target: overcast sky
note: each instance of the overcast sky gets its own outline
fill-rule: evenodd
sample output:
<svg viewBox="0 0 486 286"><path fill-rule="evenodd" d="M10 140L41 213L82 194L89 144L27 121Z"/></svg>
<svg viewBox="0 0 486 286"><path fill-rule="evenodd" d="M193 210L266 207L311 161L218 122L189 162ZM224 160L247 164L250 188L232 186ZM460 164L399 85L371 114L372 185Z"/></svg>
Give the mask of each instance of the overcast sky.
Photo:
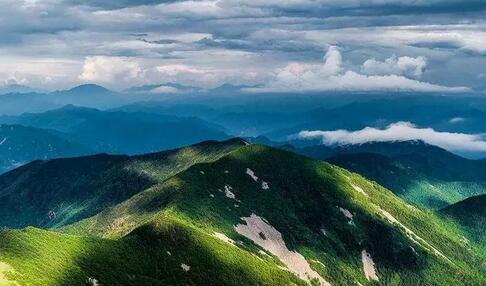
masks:
<svg viewBox="0 0 486 286"><path fill-rule="evenodd" d="M138 85L173 83L209 88L226 83L252 86L249 91L404 90L447 92L484 92L486 86L486 1L480 0L289 0L285 1L229 0L210 1L130 0L1 0L0 5L0 85L19 84L50 90L64 88L83 83L96 83L118 90Z"/></svg>

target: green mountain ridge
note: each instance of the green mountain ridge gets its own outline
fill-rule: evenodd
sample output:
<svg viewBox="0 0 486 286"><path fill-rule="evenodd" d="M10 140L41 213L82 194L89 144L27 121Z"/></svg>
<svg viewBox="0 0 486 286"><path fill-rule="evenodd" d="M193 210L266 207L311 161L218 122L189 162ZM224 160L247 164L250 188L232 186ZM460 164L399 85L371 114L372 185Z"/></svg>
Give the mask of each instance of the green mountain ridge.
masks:
<svg viewBox="0 0 486 286"><path fill-rule="evenodd" d="M485 257L478 256L475 242L465 245L450 224L431 212L412 207L384 188L342 168L287 152L260 145L248 145L237 139L238 147L226 149L210 159L193 161L170 176L163 171L165 162L158 162L150 175L154 182L129 198L92 216L61 228L62 233L31 228L0 231L0 280L35 285L181 285L303 285L308 283L331 285L483 285L486 280L486 269L481 267ZM135 169L141 168L145 162L139 162ZM222 150L212 142L215 150Z"/></svg>
<svg viewBox="0 0 486 286"><path fill-rule="evenodd" d="M396 142L374 142L356 145L335 146L331 147L322 145L295 149L298 153L314 158L325 160L358 173L386 187L409 202L418 206L437 210L472 196L486 193L486 161L467 159L451 153L439 147L427 144L420 141L398 141Z"/></svg>
<svg viewBox="0 0 486 286"><path fill-rule="evenodd" d="M477 196L471 197L445 208L440 211L442 215L455 221L465 231L466 235L486 247L486 195L481 195Z"/></svg>
<svg viewBox="0 0 486 286"><path fill-rule="evenodd" d="M208 141L184 148L139 156L110 155L104 154L75 158L59 159L44 161L36 161L0 176L0 225L15 228L20 228L28 226L47 227L58 227L85 217L93 215L106 208L123 201L154 184L159 180L163 180L181 171L196 163L214 160L244 144L239 138L223 142Z"/></svg>

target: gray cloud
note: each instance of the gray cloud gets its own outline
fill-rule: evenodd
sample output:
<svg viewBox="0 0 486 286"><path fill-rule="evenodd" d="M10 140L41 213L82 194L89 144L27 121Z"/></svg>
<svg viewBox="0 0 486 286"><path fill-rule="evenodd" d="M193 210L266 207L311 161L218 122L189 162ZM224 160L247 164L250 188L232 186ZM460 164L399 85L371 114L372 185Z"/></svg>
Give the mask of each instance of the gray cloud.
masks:
<svg viewBox="0 0 486 286"><path fill-rule="evenodd" d="M177 0L67 0L63 1L67 4L74 5L90 6L99 8L108 9L119 9L123 8L139 6L144 5L151 5L165 3L177 2Z"/></svg>
<svg viewBox="0 0 486 286"><path fill-rule="evenodd" d="M245 81L255 78L271 80L277 71L296 61L310 66L321 64L321 51L331 45L339 46L343 55L349 60L342 63L344 69L355 73L344 73L348 76L366 76L368 80L405 81L401 76L431 82L428 88L453 82L460 86L467 85L484 89L478 78L464 75L482 67L486 50L486 23L482 15L486 8L486 2L477 0L422 0L416 1L394 0L321 0L263 1L251 0L183 1L143 0L135 1L67 0L63 1L51 0L6 0L0 2L0 69L0 83L12 77L22 79L25 84L43 88L57 88L76 84L83 80L85 62L96 57L129 58L142 65L142 70L156 70L159 65L183 65L213 72L212 84L239 81L234 74L239 70ZM165 79L150 75L139 81L157 83ZM427 70L422 69L419 57L427 58ZM468 61L461 72L456 65ZM55 77L45 74L44 70L55 71ZM403 64L404 59L415 59L414 63ZM395 54L397 63L386 62ZM446 73L452 66L457 73ZM370 60L365 67L360 67L366 60ZM227 62L229 54L234 63ZM108 83L116 88L118 83ZM119 83L119 89L127 84ZM253 84L262 84L261 79Z"/></svg>
<svg viewBox="0 0 486 286"><path fill-rule="evenodd" d="M275 78L262 87L245 89L251 92L297 92L320 91L404 91L431 92L467 92L469 89L465 87L450 87L433 84L408 78L404 75L410 74L415 77L420 77L426 65L426 59L422 57L413 58L409 57L392 57L382 62L371 59L366 60L362 67L364 74L345 69L343 65L343 59L341 53L337 47L331 46L324 57L324 61L320 64L313 64L293 63L276 72Z"/></svg>

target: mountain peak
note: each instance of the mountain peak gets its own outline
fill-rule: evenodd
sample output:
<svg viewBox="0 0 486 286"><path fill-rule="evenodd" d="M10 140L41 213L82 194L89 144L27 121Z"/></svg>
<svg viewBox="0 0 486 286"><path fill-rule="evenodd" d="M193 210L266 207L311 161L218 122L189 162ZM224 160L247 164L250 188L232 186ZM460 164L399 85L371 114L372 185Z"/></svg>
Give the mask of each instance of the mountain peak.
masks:
<svg viewBox="0 0 486 286"><path fill-rule="evenodd" d="M72 88L68 90L67 91L67 92L72 93L107 93L111 92L111 91L104 87L96 84L84 84Z"/></svg>

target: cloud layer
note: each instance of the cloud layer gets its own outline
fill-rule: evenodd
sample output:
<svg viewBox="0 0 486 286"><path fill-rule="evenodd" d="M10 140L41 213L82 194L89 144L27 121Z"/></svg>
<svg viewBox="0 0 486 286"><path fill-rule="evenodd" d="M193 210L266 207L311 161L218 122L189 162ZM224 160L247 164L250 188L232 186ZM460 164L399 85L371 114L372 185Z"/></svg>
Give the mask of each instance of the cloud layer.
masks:
<svg viewBox="0 0 486 286"><path fill-rule="evenodd" d="M364 62L362 69L365 74L361 74L344 68L341 53L337 47L331 46L324 57L323 64L307 64L293 63L281 70L277 72L275 78L264 86L256 88L249 88L248 91L259 92L286 92L331 91L408 91L431 92L467 92L470 90L465 87L449 87L423 82L405 77L405 73L417 77L421 76L426 65L426 59L422 57L413 58L409 57L391 57L382 62L371 59Z"/></svg>
<svg viewBox="0 0 486 286"><path fill-rule="evenodd" d="M395 82L385 84L386 89L396 89L398 84L406 89L435 90L442 86L467 86L480 91L486 89L486 83L476 75L484 72L486 49L486 2L479 0L303 0L281 1L201 0L197 1L171 0L102 1L98 0L0 0L0 83L14 79L31 86L53 89L89 82L101 83L113 88L125 88L130 80L134 84L162 84L170 80L180 83L192 83L202 87L219 85L225 83L255 85L276 89L284 88L279 79L285 79L292 70L290 89L304 84L295 79L295 71L303 68L309 71L303 79L324 76L326 83L317 89L373 89L384 86L383 81ZM194 73L180 71L176 77L157 73L158 67L177 65L211 74L198 80L189 80ZM323 64L321 52L331 46L340 48L333 51ZM358 84L348 84L349 80L357 80ZM117 68L110 65L118 61ZM108 66L99 65L104 60Z"/></svg>
<svg viewBox="0 0 486 286"><path fill-rule="evenodd" d="M398 122L388 126L384 129L380 129L369 127L356 131L339 130L331 131L301 131L295 137L302 139L321 139L323 144L328 145L338 144L342 145L351 144L360 144L370 142L403 141L412 140L420 140L432 145L438 146L450 151L465 152L486 152L486 142L482 135L444 132L438 132L431 128L420 128L409 122Z"/></svg>

